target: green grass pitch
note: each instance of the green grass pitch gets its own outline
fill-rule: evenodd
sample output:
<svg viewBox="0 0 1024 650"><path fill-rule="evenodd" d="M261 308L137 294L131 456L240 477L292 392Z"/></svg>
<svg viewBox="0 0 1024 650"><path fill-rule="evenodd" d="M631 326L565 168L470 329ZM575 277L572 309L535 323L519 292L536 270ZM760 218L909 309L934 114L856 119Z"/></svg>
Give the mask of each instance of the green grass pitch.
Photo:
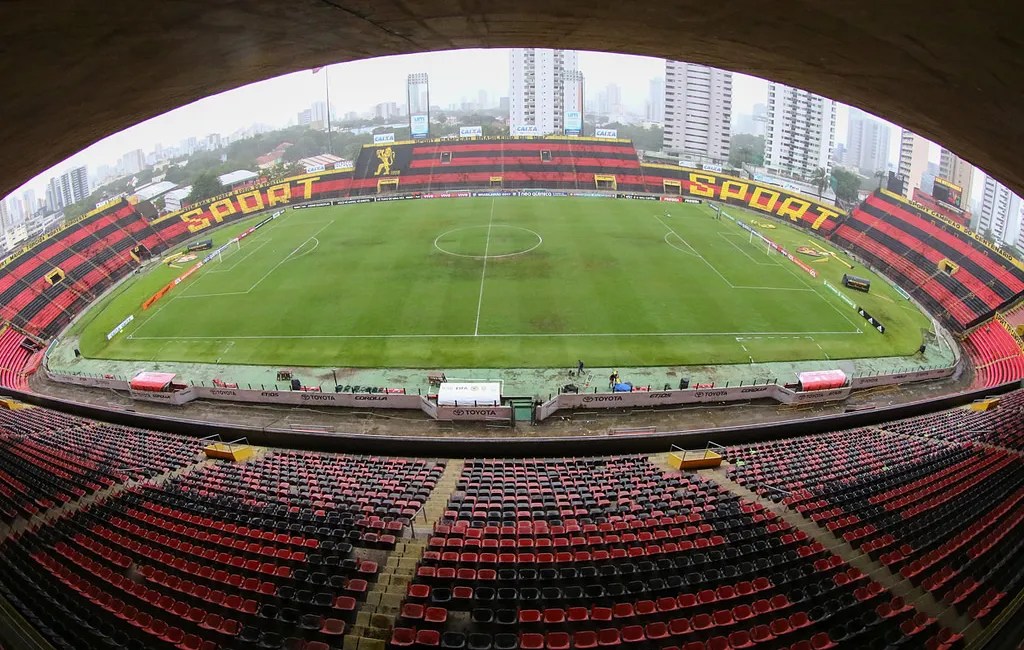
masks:
<svg viewBox="0 0 1024 650"><path fill-rule="evenodd" d="M222 255L144 312L140 302L184 270L163 265L135 278L95 306L75 327L83 354L95 358L211 362L238 364L376 367L570 367L580 358L594 366L689 365L906 355L915 352L930 321L882 280L856 264L853 272L833 259L816 263L800 257L821 274L816 280L726 219L716 220L710 206L606 199L521 197L399 201L288 211ZM887 333L879 335L849 306L822 286L822 278L839 287L844 271L872 278L871 294L841 289L887 325ZM811 242L810 234L775 221L776 228L761 231L790 250ZM249 221L220 230L214 237L218 245L255 222ZM104 335L130 313L136 319L109 343ZM728 207L726 212L745 221L769 222L769 218Z"/></svg>

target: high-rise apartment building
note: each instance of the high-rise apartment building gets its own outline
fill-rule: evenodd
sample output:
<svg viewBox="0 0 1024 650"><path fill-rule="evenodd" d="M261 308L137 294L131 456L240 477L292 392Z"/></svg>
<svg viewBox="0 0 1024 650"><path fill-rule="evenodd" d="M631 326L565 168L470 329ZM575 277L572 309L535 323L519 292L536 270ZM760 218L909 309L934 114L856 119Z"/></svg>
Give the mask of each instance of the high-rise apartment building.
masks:
<svg viewBox="0 0 1024 650"><path fill-rule="evenodd" d="M1020 198L1001 183L986 175L984 182L981 209L977 216L978 221L976 230L1000 245L1013 246L1024 253L1024 237L1022 237L1022 211L1024 204Z"/></svg>
<svg viewBox="0 0 1024 650"><path fill-rule="evenodd" d="M578 69L578 55L576 51L544 48L517 48L510 52L509 126L511 135L543 135L564 132L567 112L572 118L577 111L582 115L583 99L583 78Z"/></svg>
<svg viewBox="0 0 1024 650"><path fill-rule="evenodd" d="M60 180L58 176L50 179L46 189L46 207L49 212L56 212L62 209L64 205L62 198Z"/></svg>
<svg viewBox="0 0 1024 650"><path fill-rule="evenodd" d="M913 190L921 187L922 178L928 170L929 151L931 143L924 138L904 128L901 133L900 155L898 165L898 173L904 178L904 196L909 199L913 199ZM932 187L922 188L930 192Z"/></svg>
<svg viewBox="0 0 1024 650"><path fill-rule="evenodd" d="M146 164L146 157L144 151L140 149L135 149L124 154L119 161L118 168L119 172L123 174L135 174L145 168Z"/></svg>
<svg viewBox="0 0 1024 650"><path fill-rule="evenodd" d="M871 175L878 171L884 171L888 170L889 150L889 127L883 122L856 108L851 107L849 113L846 147L846 151L844 161L846 165L853 167L865 174Z"/></svg>
<svg viewBox="0 0 1024 650"><path fill-rule="evenodd" d="M939 176L944 179L962 188L960 207L970 210L970 202L974 172L974 167L968 162L945 148L940 148Z"/></svg>
<svg viewBox="0 0 1024 650"><path fill-rule="evenodd" d="M717 161L725 161L729 158L732 114L732 72L703 65L666 60L664 98L664 133L663 148L666 152L679 155L690 155Z"/></svg>
<svg viewBox="0 0 1024 650"><path fill-rule="evenodd" d="M383 102L375 105L374 108L374 117L381 119L390 119L398 117L402 115L399 105L395 102Z"/></svg>
<svg viewBox="0 0 1024 650"><path fill-rule="evenodd" d="M22 200L24 208L23 207L23 212L26 218L30 218L34 215L38 208L35 191L31 189L28 189L23 192Z"/></svg>
<svg viewBox="0 0 1024 650"><path fill-rule="evenodd" d="M310 125L313 129L322 130L327 130L328 126L328 111L326 102L318 101L312 104L310 108Z"/></svg>
<svg viewBox="0 0 1024 650"><path fill-rule="evenodd" d="M61 199L63 206L67 207L84 199L89 196L89 187L87 171L85 165L71 169L60 176L60 185Z"/></svg>
<svg viewBox="0 0 1024 650"><path fill-rule="evenodd" d="M811 178L817 169L830 169L835 136L836 102L807 91L772 82L769 86L765 143L765 166L773 171L806 179Z"/></svg>
<svg viewBox="0 0 1024 650"><path fill-rule="evenodd" d="M416 139L422 139L429 137L429 82L427 73L408 74L407 83L407 104L410 129L412 137Z"/></svg>
<svg viewBox="0 0 1024 650"><path fill-rule="evenodd" d="M647 121L655 123L664 123L665 85L664 77L655 77L649 81L649 94L646 106L646 117Z"/></svg>

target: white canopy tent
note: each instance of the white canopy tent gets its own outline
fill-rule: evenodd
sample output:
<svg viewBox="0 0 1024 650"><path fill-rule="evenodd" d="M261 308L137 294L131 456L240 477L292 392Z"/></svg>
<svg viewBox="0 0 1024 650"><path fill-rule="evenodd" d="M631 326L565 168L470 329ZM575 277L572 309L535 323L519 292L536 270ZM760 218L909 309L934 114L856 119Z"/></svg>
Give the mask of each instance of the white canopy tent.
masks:
<svg viewBox="0 0 1024 650"><path fill-rule="evenodd" d="M501 382L443 382L438 389L438 406L499 406L501 402Z"/></svg>

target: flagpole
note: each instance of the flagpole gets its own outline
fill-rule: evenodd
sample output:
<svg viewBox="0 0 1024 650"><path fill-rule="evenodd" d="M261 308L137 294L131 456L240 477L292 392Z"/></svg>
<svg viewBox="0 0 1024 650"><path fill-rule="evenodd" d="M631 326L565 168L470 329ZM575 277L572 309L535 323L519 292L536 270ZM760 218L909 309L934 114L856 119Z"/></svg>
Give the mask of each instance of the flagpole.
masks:
<svg viewBox="0 0 1024 650"><path fill-rule="evenodd" d="M325 83L327 131L328 139L328 154L333 155L332 137L331 130L331 109L329 91L329 65L325 65Z"/></svg>

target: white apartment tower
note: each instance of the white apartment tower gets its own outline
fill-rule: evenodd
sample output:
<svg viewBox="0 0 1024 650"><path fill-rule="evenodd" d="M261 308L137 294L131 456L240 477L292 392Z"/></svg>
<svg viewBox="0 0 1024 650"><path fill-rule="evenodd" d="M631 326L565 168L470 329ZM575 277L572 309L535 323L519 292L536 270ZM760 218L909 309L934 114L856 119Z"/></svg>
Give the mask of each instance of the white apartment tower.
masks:
<svg viewBox="0 0 1024 650"><path fill-rule="evenodd" d="M666 60L664 99L664 132L663 149L668 153L685 156L693 156L718 162L729 160L732 112L732 72L698 64Z"/></svg>
<svg viewBox="0 0 1024 650"><path fill-rule="evenodd" d="M807 91L772 82L769 86L765 150L765 166L774 171L806 179L812 178L816 169L830 169L835 136L836 102Z"/></svg>
<svg viewBox="0 0 1024 650"><path fill-rule="evenodd" d="M511 50L510 63L509 123L511 135L543 135L564 132L566 112L582 112L583 100L583 78L578 69L578 55L576 51L544 48L519 48Z"/></svg>
<svg viewBox="0 0 1024 650"><path fill-rule="evenodd" d="M978 217L977 232L992 238L995 243L1006 246L1014 246L1019 250L1024 250L1024 239L1021 229L1023 204L1021 198L993 178L986 176L983 187L982 205Z"/></svg>
<svg viewBox="0 0 1024 650"><path fill-rule="evenodd" d="M649 122L660 124L664 122L665 95L665 83L663 77L655 77L649 81L649 95L646 107L646 117Z"/></svg>
<svg viewBox="0 0 1024 650"><path fill-rule="evenodd" d="M87 171L85 166L80 166L63 173L60 177L60 184L61 202L65 208L84 199L89 196L89 188Z"/></svg>
<svg viewBox="0 0 1024 650"><path fill-rule="evenodd" d="M855 167L860 171L870 175L878 171L884 171L888 170L889 146L889 129L887 125L856 108L851 107L848 120L846 161L848 165Z"/></svg>
<svg viewBox="0 0 1024 650"><path fill-rule="evenodd" d="M912 200L913 190L921 186L922 177L927 170L928 165L930 142L924 138L904 128L901 133L900 155L898 165L898 172L904 179L904 197ZM924 189L931 191L930 187Z"/></svg>
<svg viewBox="0 0 1024 650"><path fill-rule="evenodd" d="M974 171L973 165L945 148L940 148L940 169L939 176L962 188L961 201L960 206L969 210Z"/></svg>

